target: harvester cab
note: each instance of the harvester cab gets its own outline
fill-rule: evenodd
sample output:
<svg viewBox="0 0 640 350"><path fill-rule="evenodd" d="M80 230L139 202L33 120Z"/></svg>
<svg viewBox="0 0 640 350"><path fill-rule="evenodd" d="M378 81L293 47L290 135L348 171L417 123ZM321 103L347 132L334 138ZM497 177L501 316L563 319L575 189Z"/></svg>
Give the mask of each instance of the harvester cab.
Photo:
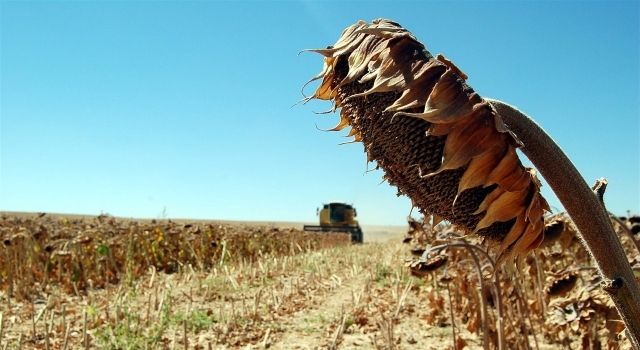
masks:
<svg viewBox="0 0 640 350"><path fill-rule="evenodd" d="M357 243L363 243L363 233L356 218L357 214L356 210L352 205L341 202L332 202L323 205L322 209L318 208L317 213L319 217L319 226L311 225L304 225L304 231L327 232L345 232L350 233L352 242Z"/></svg>

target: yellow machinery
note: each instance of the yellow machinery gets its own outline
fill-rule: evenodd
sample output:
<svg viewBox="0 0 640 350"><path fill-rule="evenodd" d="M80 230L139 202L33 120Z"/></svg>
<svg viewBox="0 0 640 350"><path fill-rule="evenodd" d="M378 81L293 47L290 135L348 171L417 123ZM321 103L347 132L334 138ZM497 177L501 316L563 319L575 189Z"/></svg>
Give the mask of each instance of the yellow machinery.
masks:
<svg viewBox="0 0 640 350"><path fill-rule="evenodd" d="M320 226L308 225L303 226L305 231L326 232L347 232L351 234L352 242L359 243L363 243L363 234L358 222L356 219L357 213L355 208L351 205L339 202L331 202L333 203L324 204L322 209L318 209L319 222Z"/></svg>

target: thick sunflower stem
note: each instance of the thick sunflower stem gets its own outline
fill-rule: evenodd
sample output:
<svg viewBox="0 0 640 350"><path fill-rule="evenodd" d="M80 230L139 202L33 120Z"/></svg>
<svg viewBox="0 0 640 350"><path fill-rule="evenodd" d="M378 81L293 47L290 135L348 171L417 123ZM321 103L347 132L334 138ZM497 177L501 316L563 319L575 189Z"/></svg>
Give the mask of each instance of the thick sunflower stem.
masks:
<svg viewBox="0 0 640 350"><path fill-rule="evenodd" d="M621 244L615 232L608 214L598 198L584 180L573 164L555 142L529 117L514 107L500 101L487 99L496 110L507 126L523 143L522 151L539 170L563 205L578 229L589 252L592 257L603 280L603 289L610 296L626 326L628 336L635 350L640 350L640 289Z"/></svg>

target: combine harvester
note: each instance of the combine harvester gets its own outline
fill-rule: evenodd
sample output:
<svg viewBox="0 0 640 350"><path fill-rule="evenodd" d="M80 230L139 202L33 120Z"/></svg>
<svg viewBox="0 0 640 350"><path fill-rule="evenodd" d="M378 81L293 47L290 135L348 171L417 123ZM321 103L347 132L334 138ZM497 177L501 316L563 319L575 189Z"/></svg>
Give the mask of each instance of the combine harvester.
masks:
<svg viewBox="0 0 640 350"><path fill-rule="evenodd" d="M304 225L304 231L323 232L345 232L351 234L351 241L355 243L363 243L363 232L356 219L357 213L355 208L351 205L340 202L333 202L326 204L324 204L322 210L318 209L317 214L319 217L319 226L311 225Z"/></svg>

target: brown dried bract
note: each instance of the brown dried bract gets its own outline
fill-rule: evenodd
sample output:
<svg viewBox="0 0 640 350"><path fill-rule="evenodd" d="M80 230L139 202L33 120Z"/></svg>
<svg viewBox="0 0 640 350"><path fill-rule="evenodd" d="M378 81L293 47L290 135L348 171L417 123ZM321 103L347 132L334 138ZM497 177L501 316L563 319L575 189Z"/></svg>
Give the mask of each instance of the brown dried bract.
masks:
<svg viewBox="0 0 640 350"><path fill-rule="evenodd" d="M465 76L452 62L442 56L434 57L405 29L390 20L378 19L369 24L361 20L345 30L336 44L326 49L311 50L324 56L324 69L313 80L323 80L311 99L333 100L335 109L340 108L340 121L333 131L351 126L350 136L363 142L369 161L375 161L385 172L385 178L403 194L408 195L423 214L442 217L464 230L498 242L500 258L520 255L538 246L543 238L543 213L550 208L539 192L540 184L533 169L523 167L515 150L521 143L508 129L494 109L465 83Z"/></svg>

